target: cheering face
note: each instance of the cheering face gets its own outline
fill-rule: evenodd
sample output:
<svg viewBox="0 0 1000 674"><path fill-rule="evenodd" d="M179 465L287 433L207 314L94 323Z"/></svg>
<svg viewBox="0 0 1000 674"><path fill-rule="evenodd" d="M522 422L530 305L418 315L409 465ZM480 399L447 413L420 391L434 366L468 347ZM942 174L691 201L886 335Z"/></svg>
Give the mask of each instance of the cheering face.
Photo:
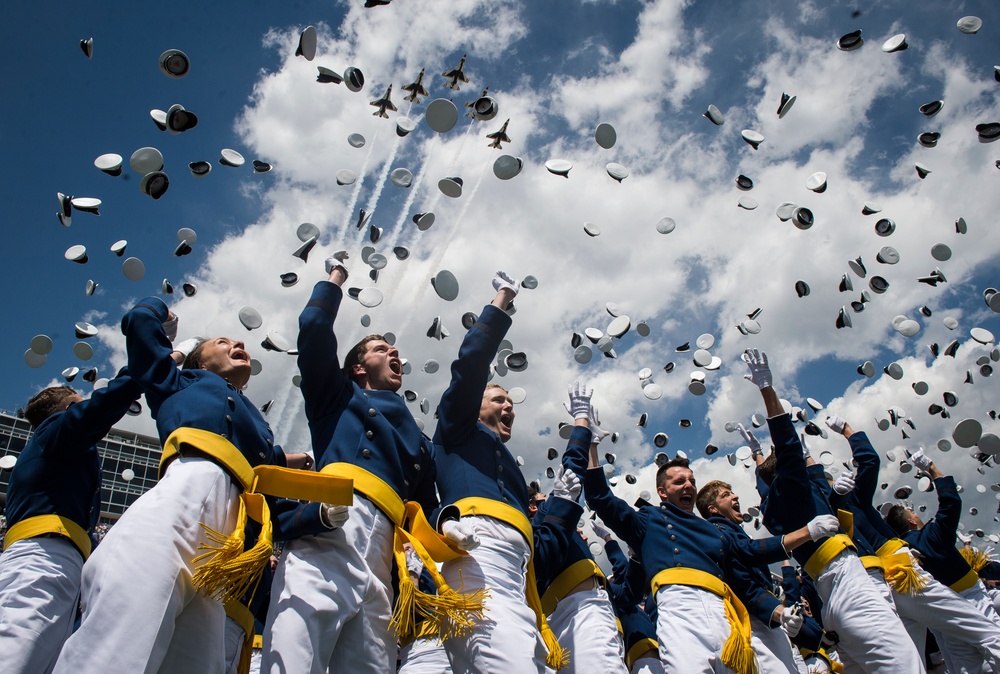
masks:
<svg viewBox="0 0 1000 674"><path fill-rule="evenodd" d="M397 349L382 340L372 340L366 344L367 349L359 364L354 366L354 373L366 377L366 388L373 390L383 390L396 391L401 387L402 379L402 363Z"/></svg>
<svg viewBox="0 0 1000 674"><path fill-rule="evenodd" d="M693 473L690 469L678 466L668 468L665 475L666 479L664 486L656 488L659 496L664 500L687 512L693 512L697 490Z"/></svg>
<svg viewBox="0 0 1000 674"><path fill-rule="evenodd" d="M718 515L735 523L741 524L743 520L738 496L728 489L724 489L719 494L714 505Z"/></svg>
<svg viewBox="0 0 1000 674"><path fill-rule="evenodd" d="M251 358L244 348L244 342L224 337L216 337L208 340L202 345L200 358L201 368L215 373L221 376L239 389L245 387L249 380L251 373Z"/></svg>
<svg viewBox="0 0 1000 674"><path fill-rule="evenodd" d="M482 423L495 432L500 438L502 442L508 441L511 436L511 430L515 415L512 400L504 389L500 387L491 387L484 391L479 418Z"/></svg>

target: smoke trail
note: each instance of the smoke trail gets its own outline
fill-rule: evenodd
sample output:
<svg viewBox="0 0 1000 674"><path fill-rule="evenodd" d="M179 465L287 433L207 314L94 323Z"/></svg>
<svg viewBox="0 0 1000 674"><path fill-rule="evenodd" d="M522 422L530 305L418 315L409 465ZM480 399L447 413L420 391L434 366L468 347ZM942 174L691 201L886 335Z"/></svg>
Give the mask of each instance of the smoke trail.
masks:
<svg viewBox="0 0 1000 674"><path fill-rule="evenodd" d="M471 131L476 120L471 120L467 127L457 150L449 165L446 170L446 175L451 174L454 170L457 164L461 154L466 144ZM433 212L441 196L440 190L436 190L430 202L426 208L426 212Z"/></svg>
<svg viewBox="0 0 1000 674"><path fill-rule="evenodd" d="M391 169L399 148L401 138L397 135L389 156L384 163L382 170L379 176L372 194L366 207L366 212L370 215L375 211L377 204L385 185L385 183ZM363 239L368 235L362 230L361 238Z"/></svg>
<svg viewBox="0 0 1000 674"><path fill-rule="evenodd" d="M362 189L366 172L375 147L375 142L378 136L377 130L369 145L369 150L362 165L349 202L345 210L345 214L342 229L342 242L346 237L346 233L349 232L352 225L353 213L358 201L360 193Z"/></svg>

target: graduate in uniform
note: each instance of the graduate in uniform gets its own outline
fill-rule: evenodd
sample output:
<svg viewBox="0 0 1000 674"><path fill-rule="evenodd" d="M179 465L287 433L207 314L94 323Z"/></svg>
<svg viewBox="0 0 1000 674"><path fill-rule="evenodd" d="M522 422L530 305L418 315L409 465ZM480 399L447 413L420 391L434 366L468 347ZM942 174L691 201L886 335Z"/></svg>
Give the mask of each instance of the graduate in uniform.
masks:
<svg viewBox="0 0 1000 674"><path fill-rule="evenodd" d="M927 628L932 631L946 659L964 666L981 666L982 661L996 662L997 635L989 630L983 633L984 617L972 604L957 595L955 591L941 583L915 562L906 541L900 539L895 531L887 525L873 504L881 460L864 431L855 431L843 417L834 415L827 419L827 425L849 442L857 469L856 476L845 473L838 477L839 488L835 483L831 502L851 513L855 530L872 544L882 562L893 593L894 603L906 629L920 653L924 652Z"/></svg>
<svg viewBox="0 0 1000 674"><path fill-rule="evenodd" d="M796 674L797 670L789 638L797 635L803 624L803 617L775 596L769 568L766 564L748 565L736 556L727 561L724 578L746 607L751 621L754 648L760 667L761 674L778 673ZM708 482L697 492L696 505L699 513L727 536L746 541L752 540L743 528L743 519L738 496L733 492L730 484L718 480Z"/></svg>
<svg viewBox="0 0 1000 674"><path fill-rule="evenodd" d="M501 270L492 279L496 295L467 333L451 367L452 381L440 400L434 440L438 490L443 507L436 518L438 530L470 554L443 563L442 572L450 586L467 592L487 590L485 622L475 627L471 633L444 640L454 674L521 674L544 671L547 663L555 669L567 663L565 654L545 621L535 579L548 573L541 565L563 558L583 509L576 501L580 492L580 479L570 471L561 471L543 517L533 525L530 518L528 488L515 459L504 443L510 438L515 415L511 398L501 386L487 384L490 366L512 321L505 310L516 295L519 283ZM568 444L585 452L592 438L587 418L576 421Z"/></svg>
<svg viewBox="0 0 1000 674"><path fill-rule="evenodd" d="M957 612L949 617L956 627L945 631L935 629L935 635L950 672L983 672L983 662L988 663L993 671L1000 671L1000 620L978 576L956 547L956 535L962 509L962 502L954 478L943 474L922 449L909 458L914 466L927 473L932 478L939 505L938 510L933 519L924 523L916 513L900 505L893 505L886 515L885 521L909 546L919 561L921 567L937 580L971 603L979 616Z"/></svg>
<svg viewBox="0 0 1000 674"><path fill-rule="evenodd" d="M827 535L807 543L794 551L793 555L813 580L822 603L822 625L829 632L836 632L839 638L838 651L846 664L864 672L911 674L925 671L922 657L906 634L896 614L870 580L856 553L854 543L837 527ZM774 535L796 528L813 518L822 515L833 516L825 492L809 478L802 446L772 384L772 377L766 355L756 350L747 350L742 356L750 372L744 377L759 387L765 405L768 425L775 450L757 469L764 526Z"/></svg>
<svg viewBox="0 0 1000 674"><path fill-rule="evenodd" d="M0 650L4 671L13 674L36 674L50 671L75 622L80 591L82 565L93 549L89 533L98 522L101 505L101 461L96 445L124 415L141 393L124 369L104 389L96 390L88 401L67 385L47 388L31 398L23 412L34 431L12 470L6 500L7 529L0 558Z"/></svg>
<svg viewBox="0 0 1000 674"><path fill-rule="evenodd" d="M354 501L349 514L336 529L291 540L285 546L275 574L263 646L263 671L272 674L289 672L323 674L328 668L339 672L383 674L396 668L397 640L389 625L393 606L392 569L397 528L402 524L406 501L416 501L427 511L436 506L432 449L398 392L402 382L402 363L397 350L380 335L370 335L343 352L334 329L348 272L336 257L326 259L327 280L319 281L299 318L298 357L302 393L317 468L321 473L354 479Z"/></svg>
<svg viewBox="0 0 1000 674"><path fill-rule="evenodd" d="M171 346L178 322L161 299L149 296L123 317L129 373L144 393L163 445L159 482L137 500L113 526L83 568L81 626L66 643L55 669L60 674L175 671L224 671L225 600L240 597L246 588L256 583L271 553L272 521L264 497L254 492L257 469L286 465L286 458L257 407L240 392L250 379L250 357L241 341L221 336L200 341L186 357ZM246 517L261 519L261 543L245 551L243 533ZM324 529L314 503L312 522L299 521L301 531ZM185 367L179 371L176 363L183 358Z"/></svg>

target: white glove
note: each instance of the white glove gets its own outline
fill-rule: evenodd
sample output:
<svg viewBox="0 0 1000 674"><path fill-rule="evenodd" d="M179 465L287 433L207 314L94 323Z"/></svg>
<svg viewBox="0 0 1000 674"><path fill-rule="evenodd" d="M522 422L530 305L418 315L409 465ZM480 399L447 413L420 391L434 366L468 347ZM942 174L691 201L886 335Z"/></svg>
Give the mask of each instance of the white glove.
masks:
<svg viewBox="0 0 1000 674"><path fill-rule="evenodd" d="M510 289L516 297L519 289L520 281L513 278L505 272L501 270L498 270L492 280L492 285L495 291L499 292L503 289Z"/></svg>
<svg viewBox="0 0 1000 674"><path fill-rule="evenodd" d="M593 389L587 389L586 385L576 381L574 385L568 386L568 391L569 401L563 403L564 407L571 416L575 419L590 419L591 409L591 401L593 394Z"/></svg>
<svg viewBox="0 0 1000 674"><path fill-rule="evenodd" d="M320 518L323 525L331 530L339 528L347 521L349 514L349 506L343 505L334 505L323 503L320 506Z"/></svg>
<svg viewBox="0 0 1000 674"><path fill-rule="evenodd" d="M830 672L830 669L826 661L821 658L813 656L809 656L803 660L807 667L808 674L826 674Z"/></svg>
<svg viewBox="0 0 1000 674"><path fill-rule="evenodd" d="M327 275L331 274L333 270L339 267L346 279L348 275L348 271L341 262L341 260L337 255L333 255L325 259L325 268Z"/></svg>
<svg viewBox="0 0 1000 674"><path fill-rule="evenodd" d="M770 387L772 383L772 378L767 359L766 354L756 349L746 349L742 357L743 361L746 363L750 371L744 378L751 381L761 389Z"/></svg>
<svg viewBox="0 0 1000 674"><path fill-rule="evenodd" d="M190 338L179 343L173 346L173 351L181 353L185 358L204 340L197 338Z"/></svg>
<svg viewBox="0 0 1000 674"><path fill-rule="evenodd" d="M910 462L921 471L928 471L933 462L929 457L927 457L922 448L910 457Z"/></svg>
<svg viewBox="0 0 1000 674"><path fill-rule="evenodd" d="M179 318L175 316L162 323L163 330L169 341L173 342L177 336Z"/></svg>
<svg viewBox="0 0 1000 674"><path fill-rule="evenodd" d="M780 617L781 626L789 637L792 638L798 634L804 622L804 618L790 607L786 607L782 609Z"/></svg>
<svg viewBox="0 0 1000 674"><path fill-rule="evenodd" d="M478 537L475 533L474 527L471 522L463 522L460 520L448 520L442 524L441 529L443 534L460 549L464 551L470 551L476 549L480 544Z"/></svg>
<svg viewBox="0 0 1000 674"><path fill-rule="evenodd" d="M599 425L599 417L597 408L592 405L590 406L589 425L592 435L591 443L596 444L600 444L601 441L611 434L610 432L603 430Z"/></svg>
<svg viewBox="0 0 1000 674"><path fill-rule="evenodd" d="M740 422L737 427L739 433L751 450L753 458L763 453L760 443L755 437L752 431L748 431Z"/></svg>
<svg viewBox="0 0 1000 674"><path fill-rule="evenodd" d="M812 519L807 525L808 532L811 540L815 541L835 535L839 531L840 525L836 517L832 515L821 515Z"/></svg>
<svg viewBox="0 0 1000 674"><path fill-rule="evenodd" d="M837 494L844 495L854 490L855 486L855 480L853 475L847 471L838 476L833 486L833 489Z"/></svg>
<svg viewBox="0 0 1000 674"><path fill-rule="evenodd" d="M406 567L409 574L419 577L423 571L424 565L418 554L413 549L407 549L405 552Z"/></svg>
<svg viewBox="0 0 1000 674"><path fill-rule="evenodd" d="M808 460L811 456L808 446L805 434L800 434L800 443L802 447L803 451L803 458Z"/></svg>
<svg viewBox="0 0 1000 674"><path fill-rule="evenodd" d="M844 428L846 424L846 419L838 415L831 415L826 417L825 423L830 429L839 434L843 434Z"/></svg>
<svg viewBox="0 0 1000 674"><path fill-rule="evenodd" d="M591 523L592 528L594 532L600 539L604 540L611 536L611 532L607 529L597 520L593 520Z"/></svg>
<svg viewBox="0 0 1000 674"><path fill-rule="evenodd" d="M582 490L582 483L579 477L571 470L570 471L561 466L553 487L552 496L574 501L577 501Z"/></svg>
<svg viewBox="0 0 1000 674"><path fill-rule="evenodd" d="M972 540L972 536L964 534L960 531L957 531L956 534L957 538L965 545L971 545Z"/></svg>

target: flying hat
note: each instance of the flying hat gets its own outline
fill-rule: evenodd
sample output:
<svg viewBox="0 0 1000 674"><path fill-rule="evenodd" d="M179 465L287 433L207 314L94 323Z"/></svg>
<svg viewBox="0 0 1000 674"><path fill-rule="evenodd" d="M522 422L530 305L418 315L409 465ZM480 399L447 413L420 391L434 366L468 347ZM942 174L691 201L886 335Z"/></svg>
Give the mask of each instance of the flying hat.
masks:
<svg viewBox="0 0 1000 674"><path fill-rule="evenodd" d="M308 256L310 252L317 243L317 237L313 236L297 248L292 254L295 257L299 258L304 262L308 262Z"/></svg>
<svg viewBox="0 0 1000 674"><path fill-rule="evenodd" d="M416 129L416 123L411 119L404 116L398 116L395 121L396 123L396 132L398 137L404 137Z"/></svg>
<svg viewBox="0 0 1000 674"><path fill-rule="evenodd" d="M877 261L883 264L893 265L899 263L899 254L894 247L886 246L881 248L876 256Z"/></svg>
<svg viewBox="0 0 1000 674"><path fill-rule="evenodd" d="M463 180L459 177L447 177L442 179L438 182L438 186L442 193L451 198L458 198L462 196Z"/></svg>
<svg viewBox="0 0 1000 674"><path fill-rule="evenodd" d="M431 212L426 213L418 213L414 215L412 219L420 231L425 231L433 225L435 221L435 215Z"/></svg>
<svg viewBox="0 0 1000 674"><path fill-rule="evenodd" d="M190 61L185 53L176 49L168 49L161 54L159 58L159 67L162 73L168 77L174 79L179 79L185 76L189 72L190 66Z"/></svg>
<svg viewBox="0 0 1000 674"><path fill-rule="evenodd" d="M657 231L662 234L667 234L673 232L676 227L676 221L670 217L663 217L658 220L655 226Z"/></svg>
<svg viewBox="0 0 1000 674"><path fill-rule="evenodd" d="M882 218L875 223L875 230L876 234L881 237L886 237L892 234L895 230L896 225L893 220L886 218Z"/></svg>
<svg viewBox="0 0 1000 674"><path fill-rule="evenodd" d="M336 172L336 183L341 186L353 184L356 180L356 174L348 169L341 169Z"/></svg>
<svg viewBox="0 0 1000 674"><path fill-rule="evenodd" d="M891 37L884 42L881 46L882 51L886 53L894 53L900 51L906 50L908 47L905 34L901 33Z"/></svg>
<svg viewBox="0 0 1000 674"><path fill-rule="evenodd" d="M119 176L122 172L123 159L121 155L113 153L108 153L101 155L95 159L94 164L96 168L109 175L114 176Z"/></svg>
<svg viewBox="0 0 1000 674"><path fill-rule="evenodd" d="M736 179L736 184L738 189L742 191L748 191L753 189L754 185L753 180L746 175L740 174Z"/></svg>
<svg viewBox="0 0 1000 674"><path fill-rule="evenodd" d="M151 197L155 200L159 199L167 190L169 186L169 176L161 171L157 171L144 175L140 183L140 190Z"/></svg>
<svg viewBox="0 0 1000 674"><path fill-rule="evenodd" d="M853 326L852 320L850 316L846 311L846 306L842 306L838 314L835 324L837 329L848 328L852 328Z"/></svg>
<svg viewBox="0 0 1000 674"><path fill-rule="evenodd" d="M508 155L502 155L495 160L493 167L494 176L502 180L508 180L518 175L523 168L523 160L519 158Z"/></svg>
<svg viewBox="0 0 1000 674"><path fill-rule="evenodd" d="M764 141L764 136L758 132L753 130L746 129L741 132L742 138L751 146L753 150L757 150Z"/></svg>
<svg viewBox="0 0 1000 674"><path fill-rule="evenodd" d="M149 173L162 170L164 165L163 156L157 148L148 147L138 148L131 156L130 161L130 166L132 170L141 175L145 175Z"/></svg>
<svg viewBox="0 0 1000 674"><path fill-rule="evenodd" d="M77 244L69 247L64 254L65 259L82 264L87 264L88 258L85 246Z"/></svg>
<svg viewBox="0 0 1000 674"><path fill-rule="evenodd" d="M609 149L614 146L617 140L617 134L615 129L611 124L605 123L600 123L595 130L595 140L598 145L605 149Z"/></svg>
<svg viewBox="0 0 1000 674"><path fill-rule="evenodd" d="M189 163L189 169L192 175L196 178L202 178L206 176L210 173L212 166L210 162L204 161L197 161Z"/></svg>
<svg viewBox="0 0 1000 674"><path fill-rule="evenodd" d="M182 285L182 290L185 296L190 297L194 297L197 293L197 287L193 284L185 281Z"/></svg>
<svg viewBox="0 0 1000 674"><path fill-rule="evenodd" d="M482 121L488 121L496 117L499 111L499 106L496 100L489 96L482 96L476 99L472 106L472 114L475 119Z"/></svg>
<svg viewBox="0 0 1000 674"><path fill-rule="evenodd" d="M550 173L568 178L568 175L573 166L572 163L567 160L561 159L551 159L545 163L545 167Z"/></svg>
<svg viewBox="0 0 1000 674"><path fill-rule="evenodd" d="M976 130L978 134L979 143L991 143L1000 138L1000 122L991 122L976 125Z"/></svg>
<svg viewBox="0 0 1000 674"><path fill-rule="evenodd" d="M316 81L319 83L330 83L339 84L345 80L341 75L330 69L323 66L317 66L318 73Z"/></svg>
<svg viewBox="0 0 1000 674"><path fill-rule="evenodd" d="M720 126L724 124L724 117L720 110L714 105L709 105L707 110L703 115L715 125Z"/></svg>
<svg viewBox="0 0 1000 674"><path fill-rule="evenodd" d="M262 174L270 172L273 168L271 164L264 162L260 160L253 160L252 162L254 174Z"/></svg>
<svg viewBox="0 0 1000 674"><path fill-rule="evenodd" d="M861 37L862 33L860 29L846 34L840 37L837 42L838 49L842 51L853 51L860 48L863 44L865 40Z"/></svg>
<svg viewBox="0 0 1000 674"><path fill-rule="evenodd" d="M266 350L272 351L285 352L289 350L290 346L287 340L277 332L274 330L269 330L266 335L265 339L261 342L261 346Z"/></svg>
<svg viewBox="0 0 1000 674"><path fill-rule="evenodd" d="M919 107L919 112L929 118L934 116L943 108L943 100L936 100L924 104Z"/></svg>
<svg viewBox="0 0 1000 674"><path fill-rule="evenodd" d="M583 228L586 234L593 237L599 236L601 232L600 227L593 223L585 222Z"/></svg>
<svg viewBox="0 0 1000 674"><path fill-rule="evenodd" d="M916 162L915 167L918 176L921 180L926 178L933 170L929 169L921 164L917 163Z"/></svg>
<svg viewBox="0 0 1000 674"><path fill-rule="evenodd" d="M976 34L981 28L983 24L982 20L978 17L974 16L964 16L958 20L957 27L960 32L967 34Z"/></svg>
<svg viewBox="0 0 1000 674"><path fill-rule="evenodd" d="M396 168L391 171L390 176L391 182L395 185L402 188L408 188L412 185L413 177L412 173L407 168Z"/></svg>
<svg viewBox="0 0 1000 674"><path fill-rule="evenodd" d="M93 38L92 37L84 39L80 40L80 45L81 49L85 55L88 59L92 59L93 51Z"/></svg>
<svg viewBox="0 0 1000 674"><path fill-rule="evenodd" d="M937 132L925 132L918 135L918 143L922 146L928 148L932 148L936 147L937 143L940 138L941 134Z"/></svg>
<svg viewBox="0 0 1000 674"><path fill-rule="evenodd" d="M305 28L300 35L297 47L295 52L295 56L303 56L307 61L311 61L315 58L317 47L317 32L315 27L310 25Z"/></svg>
<svg viewBox="0 0 1000 674"><path fill-rule="evenodd" d="M362 72L358 67L351 66L345 69L343 77L345 85L349 90L356 93L361 91L364 85L364 76Z"/></svg>
<svg viewBox="0 0 1000 674"><path fill-rule="evenodd" d="M737 204L739 208L746 210L755 210L759 205L756 199L752 197L748 196L741 196L739 199Z"/></svg>
<svg viewBox="0 0 1000 674"><path fill-rule="evenodd" d="M73 208L79 211L89 213L100 216L99 209L102 204L100 199L89 197L73 197L70 202Z"/></svg>
<svg viewBox="0 0 1000 674"><path fill-rule="evenodd" d="M98 283L97 283L92 280L88 280L85 287L85 294L88 296L92 296L98 287Z"/></svg>
<svg viewBox="0 0 1000 674"><path fill-rule="evenodd" d="M447 99L439 98L431 102L427 107L425 114L425 121L432 130L439 133L445 133L451 130L457 124L458 118L458 110L454 103Z"/></svg>
<svg viewBox="0 0 1000 674"><path fill-rule="evenodd" d="M221 150L221 155L219 163L225 166L234 167L241 167L245 162L245 158L238 152L229 148Z"/></svg>
<svg viewBox="0 0 1000 674"><path fill-rule="evenodd" d="M151 109L149 113L152 120L160 131L167 131L167 126L166 122L167 118L167 114L165 111L158 109Z"/></svg>
<svg viewBox="0 0 1000 674"><path fill-rule="evenodd" d="M629 171L627 168L620 164L612 162L606 165L606 170L609 176L620 183L629 175Z"/></svg>
<svg viewBox="0 0 1000 674"><path fill-rule="evenodd" d="M822 193L826 191L828 185L827 180L827 173L820 171L812 174L807 180L805 184L806 188L817 193Z"/></svg>
<svg viewBox="0 0 1000 674"><path fill-rule="evenodd" d="M799 280L795 282L794 288L797 295L800 298L810 295L810 287L804 280Z"/></svg>
<svg viewBox="0 0 1000 674"><path fill-rule="evenodd" d="M165 294L173 294L174 290L172 284L165 277L161 283L161 291Z"/></svg>
<svg viewBox="0 0 1000 674"><path fill-rule="evenodd" d="M789 112L796 100L797 96L790 96L786 93L782 92L781 99L777 113L780 120Z"/></svg>

